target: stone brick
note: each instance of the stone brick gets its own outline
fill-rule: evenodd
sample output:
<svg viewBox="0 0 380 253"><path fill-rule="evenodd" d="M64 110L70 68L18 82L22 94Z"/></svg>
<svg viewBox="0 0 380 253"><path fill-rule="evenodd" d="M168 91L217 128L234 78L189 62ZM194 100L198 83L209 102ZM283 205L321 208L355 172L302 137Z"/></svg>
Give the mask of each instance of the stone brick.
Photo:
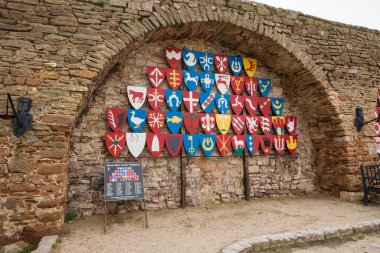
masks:
<svg viewBox="0 0 380 253"><path fill-rule="evenodd" d="M9 171L14 172L18 172L28 174L37 168L37 164L38 160L37 158L30 158L24 157L26 158L15 156L10 159L9 166Z"/></svg>
<svg viewBox="0 0 380 253"><path fill-rule="evenodd" d="M38 165L38 168L37 173L44 175L53 174L59 174L64 172L65 170L66 165L63 163L54 164L46 163L42 163Z"/></svg>

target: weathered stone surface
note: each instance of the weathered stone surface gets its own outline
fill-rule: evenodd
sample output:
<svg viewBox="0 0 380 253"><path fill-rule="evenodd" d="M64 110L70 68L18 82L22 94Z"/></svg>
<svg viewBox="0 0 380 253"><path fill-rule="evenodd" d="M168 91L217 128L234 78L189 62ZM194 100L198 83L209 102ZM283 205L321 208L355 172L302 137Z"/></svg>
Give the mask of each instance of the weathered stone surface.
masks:
<svg viewBox="0 0 380 253"><path fill-rule="evenodd" d="M18 172L28 174L37 168L37 164L38 160L37 158L16 157L18 156L11 158L9 164L9 170L12 172Z"/></svg>

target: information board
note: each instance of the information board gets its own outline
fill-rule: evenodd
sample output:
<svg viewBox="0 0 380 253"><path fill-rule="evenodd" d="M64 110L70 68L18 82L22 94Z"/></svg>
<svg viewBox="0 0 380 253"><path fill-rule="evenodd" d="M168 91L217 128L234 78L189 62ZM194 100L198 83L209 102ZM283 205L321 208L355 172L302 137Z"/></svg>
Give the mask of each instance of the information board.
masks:
<svg viewBox="0 0 380 253"><path fill-rule="evenodd" d="M144 199L144 187L142 167L141 163L135 162L105 162L104 183L104 192L106 201L131 200L140 199Z"/></svg>

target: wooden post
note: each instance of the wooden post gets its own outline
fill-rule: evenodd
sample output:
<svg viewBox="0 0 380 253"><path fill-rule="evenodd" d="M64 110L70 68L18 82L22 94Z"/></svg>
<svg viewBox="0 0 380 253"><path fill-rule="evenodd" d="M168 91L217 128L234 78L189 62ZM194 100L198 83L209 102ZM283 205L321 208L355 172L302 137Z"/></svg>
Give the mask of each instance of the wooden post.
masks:
<svg viewBox="0 0 380 253"><path fill-rule="evenodd" d="M148 224L147 213L147 209L145 197L143 201L144 203L145 217L146 230L148 228Z"/></svg>
<svg viewBox="0 0 380 253"><path fill-rule="evenodd" d="M248 201L250 200L250 187L249 176L249 172L247 163L246 154L246 150L244 150L243 159L243 170L244 176L243 174L244 190L245 200Z"/></svg>
<svg viewBox="0 0 380 253"><path fill-rule="evenodd" d="M108 201L104 200L104 232L106 235L107 231L107 202Z"/></svg>

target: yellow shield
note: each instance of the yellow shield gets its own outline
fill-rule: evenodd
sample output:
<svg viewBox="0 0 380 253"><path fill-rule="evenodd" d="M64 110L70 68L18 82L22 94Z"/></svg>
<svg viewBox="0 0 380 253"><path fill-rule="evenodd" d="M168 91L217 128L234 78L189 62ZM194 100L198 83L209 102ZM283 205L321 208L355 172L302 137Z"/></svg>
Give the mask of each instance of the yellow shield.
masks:
<svg viewBox="0 0 380 253"><path fill-rule="evenodd" d="M231 114L216 114L216 120L217 126L222 135L223 135L227 134L230 128L231 122Z"/></svg>
<svg viewBox="0 0 380 253"><path fill-rule="evenodd" d="M244 68L246 72L249 77L253 77L254 73L256 72L257 64L257 60L252 58L243 58L243 62Z"/></svg>

